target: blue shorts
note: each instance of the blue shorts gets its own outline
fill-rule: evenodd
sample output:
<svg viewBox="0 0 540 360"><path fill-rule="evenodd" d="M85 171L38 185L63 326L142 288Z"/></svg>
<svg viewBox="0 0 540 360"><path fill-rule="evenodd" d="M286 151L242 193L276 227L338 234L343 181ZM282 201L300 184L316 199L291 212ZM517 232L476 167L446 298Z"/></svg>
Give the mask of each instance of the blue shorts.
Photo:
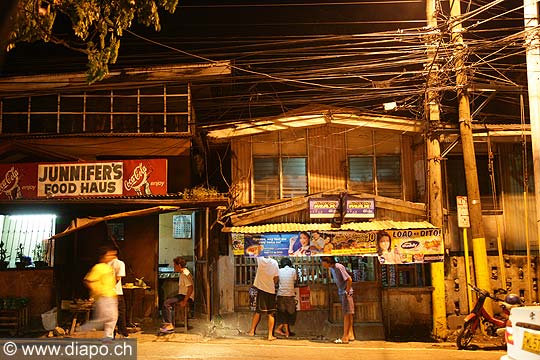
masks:
<svg viewBox="0 0 540 360"><path fill-rule="evenodd" d="M340 296L340 300L342 308L343 315L352 314L356 313L355 312L354 300L352 295L342 294Z"/></svg>

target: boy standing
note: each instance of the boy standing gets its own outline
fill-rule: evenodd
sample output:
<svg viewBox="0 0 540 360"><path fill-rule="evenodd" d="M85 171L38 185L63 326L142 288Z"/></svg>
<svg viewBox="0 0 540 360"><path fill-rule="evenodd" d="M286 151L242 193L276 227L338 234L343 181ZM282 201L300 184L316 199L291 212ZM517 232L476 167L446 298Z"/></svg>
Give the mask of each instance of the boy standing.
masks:
<svg viewBox="0 0 540 360"><path fill-rule="evenodd" d="M352 279L342 264L336 263L334 257L330 256L323 256L321 259L323 267L330 269L333 279L337 286L343 313L344 321L344 328L342 337L335 340L334 343L339 344L346 344L355 339L354 336L353 320L354 314L354 304L352 284Z"/></svg>

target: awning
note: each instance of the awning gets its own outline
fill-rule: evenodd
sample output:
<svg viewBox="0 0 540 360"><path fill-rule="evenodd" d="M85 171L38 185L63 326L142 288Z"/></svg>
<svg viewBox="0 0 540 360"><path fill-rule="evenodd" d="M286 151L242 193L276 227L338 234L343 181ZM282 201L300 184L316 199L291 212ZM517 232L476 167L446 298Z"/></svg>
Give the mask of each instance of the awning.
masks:
<svg viewBox="0 0 540 360"><path fill-rule="evenodd" d="M140 210L138 210L125 212L99 217L77 218L73 220L68 228L62 232L54 235L49 239L56 239L70 234L74 232L88 227L93 226L101 222L119 219L120 218L139 216L144 216L156 213L177 211L181 207L169 206L158 206Z"/></svg>
<svg viewBox="0 0 540 360"><path fill-rule="evenodd" d="M344 223L339 228L330 223L282 223L258 225L246 226L235 226L224 228L223 232L250 234L265 233L297 232L306 231L337 231L341 230L348 231L352 230L357 231L401 230L418 229L437 228L427 221L412 222L408 221L376 220L377 221Z"/></svg>

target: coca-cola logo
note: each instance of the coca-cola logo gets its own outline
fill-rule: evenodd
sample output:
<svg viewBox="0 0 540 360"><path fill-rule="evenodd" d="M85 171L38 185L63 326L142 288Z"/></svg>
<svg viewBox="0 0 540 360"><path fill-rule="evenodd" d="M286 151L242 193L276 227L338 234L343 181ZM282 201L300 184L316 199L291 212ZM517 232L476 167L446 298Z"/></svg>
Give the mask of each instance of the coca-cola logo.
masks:
<svg viewBox="0 0 540 360"><path fill-rule="evenodd" d="M9 192L13 190L14 188L18 186L19 178L19 172L13 167L5 173L5 177L4 178L0 184L0 192Z"/></svg>
<svg viewBox="0 0 540 360"><path fill-rule="evenodd" d="M125 184L125 188L128 190L132 190L132 189L136 190L138 189L143 185L147 183L148 173L147 167L140 163L139 164L133 171L133 172L129 178L129 179L124 182Z"/></svg>

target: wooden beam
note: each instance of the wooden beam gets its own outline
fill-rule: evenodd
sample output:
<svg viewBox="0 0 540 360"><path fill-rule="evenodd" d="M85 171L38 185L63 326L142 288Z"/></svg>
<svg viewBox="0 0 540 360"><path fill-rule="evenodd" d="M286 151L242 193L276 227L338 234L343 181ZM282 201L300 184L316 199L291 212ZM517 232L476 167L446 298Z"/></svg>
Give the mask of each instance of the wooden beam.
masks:
<svg viewBox="0 0 540 360"><path fill-rule="evenodd" d="M231 221L234 226L240 226L249 225L258 222L300 211L305 210L309 199L308 197L301 197L303 198L298 198L282 203L251 211L244 213L231 216Z"/></svg>

